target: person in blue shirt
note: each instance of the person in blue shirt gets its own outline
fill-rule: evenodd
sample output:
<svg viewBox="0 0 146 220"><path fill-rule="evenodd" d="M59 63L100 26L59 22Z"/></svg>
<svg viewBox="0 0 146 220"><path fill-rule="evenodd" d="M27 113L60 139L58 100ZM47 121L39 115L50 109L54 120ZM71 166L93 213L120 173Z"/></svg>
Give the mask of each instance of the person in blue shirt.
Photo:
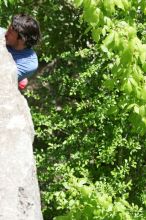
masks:
<svg viewBox="0 0 146 220"><path fill-rule="evenodd" d="M38 66L38 58L35 52L32 48L33 46L37 44L40 38L40 28L38 22L32 17L28 15L24 14L19 14L14 16L13 15L12 21L6 32L5 36L7 49L11 54L16 64L18 72L18 84L20 89L23 89L23 87L27 86L22 84L27 84L27 78L29 77L37 70Z"/></svg>

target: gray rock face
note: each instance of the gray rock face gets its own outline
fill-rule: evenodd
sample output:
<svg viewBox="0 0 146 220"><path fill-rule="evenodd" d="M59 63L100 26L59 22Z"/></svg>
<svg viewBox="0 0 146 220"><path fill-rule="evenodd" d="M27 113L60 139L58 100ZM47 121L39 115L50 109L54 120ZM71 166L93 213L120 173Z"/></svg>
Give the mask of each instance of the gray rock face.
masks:
<svg viewBox="0 0 146 220"><path fill-rule="evenodd" d="M36 170L32 146L34 135L34 130L29 108L25 99L21 94L18 89L17 82L16 66L11 56L8 52L5 46L5 41L4 34L0 34L0 220L43 220L40 205L40 200L39 189L36 174Z"/></svg>

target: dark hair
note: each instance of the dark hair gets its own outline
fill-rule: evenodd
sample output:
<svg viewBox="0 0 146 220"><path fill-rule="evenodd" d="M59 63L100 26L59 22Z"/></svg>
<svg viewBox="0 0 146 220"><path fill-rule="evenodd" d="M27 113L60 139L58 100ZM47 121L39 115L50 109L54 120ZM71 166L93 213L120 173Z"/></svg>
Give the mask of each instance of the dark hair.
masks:
<svg viewBox="0 0 146 220"><path fill-rule="evenodd" d="M36 45L40 38L40 28L38 22L32 17L28 15L24 14L20 14L13 16L11 26L12 24L12 28L18 33L18 37L23 40L24 40L25 44L25 46L29 48L35 45Z"/></svg>

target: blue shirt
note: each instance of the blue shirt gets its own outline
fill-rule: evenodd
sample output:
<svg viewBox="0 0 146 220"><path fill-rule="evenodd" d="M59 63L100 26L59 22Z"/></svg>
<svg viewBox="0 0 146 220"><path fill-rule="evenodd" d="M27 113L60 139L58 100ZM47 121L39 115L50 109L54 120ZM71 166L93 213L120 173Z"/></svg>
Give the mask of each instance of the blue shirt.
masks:
<svg viewBox="0 0 146 220"><path fill-rule="evenodd" d="M17 68L18 72L18 81L20 81L27 77L31 76L37 69L38 67L38 58L36 54L33 49L26 48L22 50L16 50L13 48L9 46L7 46L8 51L10 52L13 58L16 63Z"/></svg>

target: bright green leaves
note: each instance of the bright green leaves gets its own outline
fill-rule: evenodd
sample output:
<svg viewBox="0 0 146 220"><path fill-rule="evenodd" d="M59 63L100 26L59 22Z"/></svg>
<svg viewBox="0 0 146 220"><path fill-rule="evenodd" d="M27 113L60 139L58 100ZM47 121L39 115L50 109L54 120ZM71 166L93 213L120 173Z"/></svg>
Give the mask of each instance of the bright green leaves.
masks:
<svg viewBox="0 0 146 220"><path fill-rule="evenodd" d="M146 105L143 105L139 107L139 113L141 116L142 117L146 117Z"/></svg>
<svg viewBox="0 0 146 220"><path fill-rule="evenodd" d="M129 78L125 79L123 84L122 89L126 92L131 93L133 90L134 84L135 82L133 78ZM133 84L133 82L134 82L134 83Z"/></svg>
<svg viewBox="0 0 146 220"><path fill-rule="evenodd" d="M120 9L125 10L125 8L122 0L115 0L115 5L120 8Z"/></svg>
<svg viewBox="0 0 146 220"><path fill-rule="evenodd" d="M105 185L101 182L98 183L98 182L94 185L91 184L78 186L78 183L73 183L70 180L70 186L68 192L70 201L72 197L73 192L76 196L75 200L73 200L72 205L72 209L66 215L62 216L55 217L54 220L80 220L85 219L89 220L93 219L97 219L101 220L106 219L110 220L111 219L117 219L134 220L138 219L137 216L139 217L140 215L140 211L137 206L133 204L132 206L126 201L124 197L122 198L113 199L111 195L110 195L103 189L101 188ZM101 189L97 187L96 186L100 185ZM76 179L72 176L72 180ZM80 178L75 181L80 181ZM127 183L127 185L130 184L131 183Z"/></svg>
<svg viewBox="0 0 146 220"><path fill-rule="evenodd" d="M124 92L123 95L127 94L131 100L136 100L134 101L138 103L136 108L139 108L139 111L135 111L136 106L133 110L135 117L138 117L139 125L132 119L131 122L136 129L133 130L143 135L146 130L146 116L145 111L146 95L146 91L145 82L143 74L143 70L146 64L146 51L145 47L137 37L135 28L131 27L127 24L122 22L123 23L118 23L117 30L119 31L111 30L111 31L104 40L101 49L108 55L110 50L115 55L116 59L112 68L111 69L111 73L112 77L107 76L103 78L105 79L104 85L107 89L112 90L119 88L119 90ZM127 109L130 103L129 101L125 100L125 109ZM118 107L114 105L114 110L111 114L118 112ZM141 103L139 106L139 101L144 103L141 107Z"/></svg>
<svg viewBox="0 0 146 220"><path fill-rule="evenodd" d="M92 27L93 28L97 27L102 21L103 17L103 15L99 7L96 7L101 4L100 1L92 0L74 0L74 2L76 6L81 6L82 4L84 9L83 12L84 19L88 24L88 25Z"/></svg>
<svg viewBox="0 0 146 220"><path fill-rule="evenodd" d="M146 1L145 0L141 0L140 3L141 9L146 16Z"/></svg>
<svg viewBox="0 0 146 220"><path fill-rule="evenodd" d="M99 39L100 41L101 29L99 28L95 28L97 29L93 29L92 32L92 36L96 43L98 43Z"/></svg>
<svg viewBox="0 0 146 220"><path fill-rule="evenodd" d="M114 25L112 29L112 26L111 29L109 33L108 33L106 37L103 41L103 46L104 44L107 48L109 45L113 51L115 50L119 50L115 52L122 55L123 51L125 53L124 56L128 53L132 55L133 55L134 50L137 45L138 48L138 39L136 35L136 31L135 27L132 27L127 24L128 23L122 22L116 22L118 23ZM112 48L110 45L113 41Z"/></svg>
<svg viewBox="0 0 146 220"><path fill-rule="evenodd" d="M100 46L102 50L107 56L107 57L112 59L113 68L111 68L111 72L112 76L105 80L104 85L107 89L111 90L117 88L123 92L124 97L126 93L132 101L133 99L138 106L141 106L140 102L146 103L145 85L144 81L143 71L146 71L146 47L137 36L137 28L135 22L136 18L132 17L133 20L128 20L127 13L131 13L132 9L136 11L140 9L145 13L146 4L143 0L138 2L125 0L111 0L95 1L83 0L83 11L84 19L90 27L92 32L92 36L96 43L101 44ZM143 117L141 114L142 110L138 113L144 122ZM128 106L130 104L124 103Z"/></svg>
<svg viewBox="0 0 146 220"><path fill-rule="evenodd" d="M108 35L104 41L103 40L103 45L106 45L104 46L109 47L115 39L115 32L113 31L109 34Z"/></svg>
<svg viewBox="0 0 146 220"><path fill-rule="evenodd" d="M130 7L131 3L130 5L130 1L126 0L104 0L103 3L104 7L106 10L106 11L110 13L110 14L115 13L116 9L114 8L117 7L122 10L127 11Z"/></svg>
<svg viewBox="0 0 146 220"><path fill-rule="evenodd" d="M93 27L96 27L99 23L101 19L102 16L101 11L101 10L93 5L90 5L87 9L86 6L83 13L84 17L84 18L89 25Z"/></svg>
<svg viewBox="0 0 146 220"><path fill-rule="evenodd" d="M138 106L137 104L133 104L133 112L139 115L143 118L144 116L146 119L146 105L144 105Z"/></svg>
<svg viewBox="0 0 146 220"><path fill-rule="evenodd" d="M141 101L146 102L145 97L145 91L143 71L146 69L145 65L146 61L146 48L138 38L137 35L136 25L130 26L126 21L113 19L112 22L110 16L116 13L116 7L122 10L124 15L124 10L126 14L126 10L130 9L131 5L131 1L123 0L118 1L114 0L103 0L104 11L101 5L96 6L95 3L93 6L88 0L88 8L84 9L84 17L87 22L93 27L92 32L92 36L96 43L101 42L99 40L103 39L101 46L102 51L106 53L108 57L113 57L113 68L111 68L112 77L105 80L104 85L107 89L111 90L117 88L122 91L128 95L131 100L135 99L135 102L139 103ZM144 123L144 115L142 115L142 107L139 107L141 110L137 113L140 117ZM128 107L130 103L125 102L126 106ZM109 25L107 25L106 21L110 21ZM85 1L83 6L85 7ZM108 19L106 18L108 14Z"/></svg>
<svg viewBox="0 0 146 220"><path fill-rule="evenodd" d="M141 97L142 99L146 100L146 84L144 84L141 90Z"/></svg>
<svg viewBox="0 0 146 220"><path fill-rule="evenodd" d="M83 2L83 0L74 0L74 2L77 7L81 6L81 5Z"/></svg>
<svg viewBox="0 0 146 220"><path fill-rule="evenodd" d="M111 14L115 12L115 1L113 0L104 0L103 4L105 9L108 11L106 12L109 12Z"/></svg>

